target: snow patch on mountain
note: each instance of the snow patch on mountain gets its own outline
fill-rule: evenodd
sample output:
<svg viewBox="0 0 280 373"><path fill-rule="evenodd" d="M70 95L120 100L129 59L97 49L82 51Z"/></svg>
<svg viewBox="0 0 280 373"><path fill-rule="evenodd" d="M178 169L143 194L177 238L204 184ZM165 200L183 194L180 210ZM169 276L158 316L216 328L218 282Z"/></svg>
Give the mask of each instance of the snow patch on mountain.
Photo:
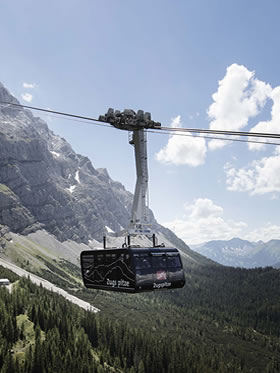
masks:
<svg viewBox="0 0 280 373"><path fill-rule="evenodd" d="M78 169L75 174L75 180L80 184L81 184L80 180L79 171Z"/></svg>

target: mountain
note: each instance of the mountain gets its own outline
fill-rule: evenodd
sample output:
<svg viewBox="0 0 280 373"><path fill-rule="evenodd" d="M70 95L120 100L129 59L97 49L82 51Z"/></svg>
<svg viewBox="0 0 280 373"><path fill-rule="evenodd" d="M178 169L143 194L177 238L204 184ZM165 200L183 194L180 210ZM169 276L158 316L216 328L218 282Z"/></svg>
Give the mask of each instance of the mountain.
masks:
<svg viewBox="0 0 280 373"><path fill-rule="evenodd" d="M111 230L117 231L127 225L132 196L120 183L112 180L105 169L95 169L88 158L75 153L68 143L48 129L47 124L27 110L0 104L0 257L11 261L20 267L34 273L101 310L96 315L78 308L55 293L34 285L26 278L19 279L15 274L0 266L0 278L7 278L13 283L9 289L0 287L0 369L1 373L46 372L107 372L184 373L280 372L279 290L279 270L272 268L243 269L221 266L193 251L171 231L159 225L150 212L160 242L177 246L181 251L187 281L183 289L132 295L86 289L82 283L79 265L79 252L99 245L104 233ZM0 84L0 101L19 102ZM147 239L141 237L142 245L147 244ZM240 247L236 240L233 247Z"/></svg>
<svg viewBox="0 0 280 373"><path fill-rule="evenodd" d="M121 184L112 180L105 169L95 170L88 158L75 153L71 147L66 141L49 130L46 123L29 111L9 106L0 106L0 206L1 210L0 224L8 226L14 232L24 234L43 228L57 237L61 241L69 239L86 243L93 238L101 238L106 231L105 226L109 227L112 231L117 231L127 224L129 217L127 208L131 203L131 194L127 192ZM0 84L0 100L9 102L18 103L16 99Z"/></svg>
<svg viewBox="0 0 280 373"><path fill-rule="evenodd" d="M221 264L229 266L252 268L256 267L275 266L275 267L279 266L280 256L280 240L271 240L265 243L264 241L252 242L236 238L226 241L219 240L215 241L211 241L198 245L193 245L192 249L205 256Z"/></svg>
<svg viewBox="0 0 280 373"><path fill-rule="evenodd" d="M121 183L111 179L106 169L95 169L90 160L85 156L75 153L68 142L51 131L43 120L35 116L28 110L18 107L0 104L0 236L2 247L7 240L12 240L8 233L35 237L33 233L44 231L48 234L53 236L53 240L81 243L91 247L96 245L100 246L103 236L108 232L117 232L128 226L133 195L125 189ZM172 232L157 223L151 210L150 217L160 242L175 246L184 251L185 255L190 261L208 262L196 253L190 250L187 245ZM0 101L19 103L0 82ZM147 243L144 238L143 244Z"/></svg>

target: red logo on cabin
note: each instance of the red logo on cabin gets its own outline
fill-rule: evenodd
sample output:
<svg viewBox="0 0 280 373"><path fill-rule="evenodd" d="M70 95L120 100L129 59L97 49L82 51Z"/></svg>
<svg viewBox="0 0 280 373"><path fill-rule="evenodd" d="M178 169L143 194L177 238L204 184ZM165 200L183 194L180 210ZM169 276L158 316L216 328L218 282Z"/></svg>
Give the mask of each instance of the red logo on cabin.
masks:
<svg viewBox="0 0 280 373"><path fill-rule="evenodd" d="M166 280L167 278L167 273L164 271L158 271L157 273L156 271L156 276L157 280Z"/></svg>

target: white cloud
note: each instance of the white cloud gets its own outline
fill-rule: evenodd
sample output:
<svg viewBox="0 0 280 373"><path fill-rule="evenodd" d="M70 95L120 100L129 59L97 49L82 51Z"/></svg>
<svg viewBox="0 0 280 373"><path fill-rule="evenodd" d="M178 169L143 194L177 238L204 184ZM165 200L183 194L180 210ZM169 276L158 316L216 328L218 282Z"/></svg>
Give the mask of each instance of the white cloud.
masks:
<svg viewBox="0 0 280 373"><path fill-rule="evenodd" d="M276 87L272 91L270 96L273 101L273 103L271 111L271 120L267 121L262 121L260 122L254 127L249 131L253 132L276 133L280 134L280 86ZM249 149L252 150L260 150L265 148L265 145L261 144L256 144L250 143L249 145ZM266 141L271 142L271 141L275 142L279 142L279 140L273 139L269 139ZM263 142L267 140L263 138L259 138L259 140L263 141Z"/></svg>
<svg viewBox="0 0 280 373"><path fill-rule="evenodd" d="M280 226L278 226L269 222L266 225L258 229L256 229L247 234L244 238L250 241L256 242L260 240L267 242L272 239L280 239Z"/></svg>
<svg viewBox="0 0 280 373"><path fill-rule="evenodd" d="M198 198L192 204L184 204L185 214L182 218L169 222L163 224L171 230L188 244L193 245L213 240L228 240L234 237L238 237L252 241L257 241L261 240L266 242L272 239L280 239L280 226L268 222L264 226L248 231L248 226L245 222L239 221L228 220L224 218L224 210L221 206L215 205L212 200L205 198Z"/></svg>
<svg viewBox="0 0 280 373"><path fill-rule="evenodd" d="M199 198L195 201L195 203L191 205L187 204L183 205L186 211L190 211L190 217L195 218L207 218L210 216L215 216L217 217L222 215L223 213L223 208L214 204L212 200Z"/></svg>
<svg viewBox="0 0 280 373"><path fill-rule="evenodd" d="M28 89L33 89L37 87L37 84L35 83L28 83L24 82L23 84L23 88Z"/></svg>
<svg viewBox="0 0 280 373"><path fill-rule="evenodd" d="M269 157L265 157L260 160L254 161L248 166L243 168L237 169L228 164L225 167L225 171L227 179L226 182L228 186L227 189L233 191L248 192L252 195L260 195L268 193L280 193L280 149L276 149L275 155Z"/></svg>
<svg viewBox="0 0 280 373"><path fill-rule="evenodd" d="M264 106L268 97L270 96L272 90L270 85L254 78L255 73L248 70L245 66L233 64L228 67L225 77L220 81L218 90L212 96L214 102L208 107L208 116L211 121L210 124L210 129L223 130L229 130L238 131L247 125L249 118L254 117L259 113ZM225 142L218 140L211 140L209 143L209 148L213 150L217 148L225 146L227 142Z"/></svg>
<svg viewBox="0 0 280 373"><path fill-rule="evenodd" d="M171 135L169 137L167 145L160 150L155 156L158 161L166 164L185 165L189 165L194 167L203 164L205 159L207 150L205 141L203 138L192 136L190 133L190 137L185 136ZM178 116L172 120L171 127L181 127L181 120L180 116Z"/></svg>
<svg viewBox="0 0 280 373"><path fill-rule="evenodd" d="M30 103L31 102L33 98L32 94L28 93L25 93L21 95L22 99L25 101Z"/></svg>
<svg viewBox="0 0 280 373"><path fill-rule="evenodd" d="M173 231L188 244L197 244L211 240L222 239L230 239L234 237L242 235L244 229L247 225L241 221L237 222L230 220L226 220L222 217L224 212L222 207L214 204L212 200L204 198L198 198L191 204L184 204L185 211L185 215L180 219L165 223L163 224Z"/></svg>

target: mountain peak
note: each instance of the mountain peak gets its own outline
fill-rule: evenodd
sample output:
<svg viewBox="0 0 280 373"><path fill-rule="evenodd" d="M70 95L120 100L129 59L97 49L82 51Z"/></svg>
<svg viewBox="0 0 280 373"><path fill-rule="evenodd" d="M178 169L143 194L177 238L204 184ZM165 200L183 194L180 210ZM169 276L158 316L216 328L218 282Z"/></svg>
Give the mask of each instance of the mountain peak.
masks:
<svg viewBox="0 0 280 373"><path fill-rule="evenodd" d="M193 246L192 249L205 256L221 264L225 265L250 268L253 267L258 267L271 266L280 261L280 240L272 240L266 243L262 241L256 242L252 242L235 237L233 239L226 241L218 240L220 241L210 241L200 245Z"/></svg>
<svg viewBox="0 0 280 373"><path fill-rule="evenodd" d="M21 108L15 110L10 106L0 110L0 203L1 210L0 219L0 225L9 227L12 232L22 234L39 229L44 229L61 241L70 240L87 244L93 240L101 241L109 226L113 232L119 232L128 226L130 218L130 208L132 204L132 194L126 190L122 184L112 180L105 168L95 169L89 158L75 153L70 144L64 139L50 131L46 123L39 118L33 116L31 111ZM150 210L151 220L156 229L168 243L179 244L179 248L189 250L189 255L192 255L187 245L177 238L172 232L157 224ZM0 99L18 103L3 85L0 85Z"/></svg>
<svg viewBox="0 0 280 373"><path fill-rule="evenodd" d="M0 101L8 102L11 103L20 104L18 100L12 95L4 85L0 82ZM16 108L9 105L1 104L0 107L0 113L7 115L13 115L16 111L16 113L22 109L20 108Z"/></svg>

